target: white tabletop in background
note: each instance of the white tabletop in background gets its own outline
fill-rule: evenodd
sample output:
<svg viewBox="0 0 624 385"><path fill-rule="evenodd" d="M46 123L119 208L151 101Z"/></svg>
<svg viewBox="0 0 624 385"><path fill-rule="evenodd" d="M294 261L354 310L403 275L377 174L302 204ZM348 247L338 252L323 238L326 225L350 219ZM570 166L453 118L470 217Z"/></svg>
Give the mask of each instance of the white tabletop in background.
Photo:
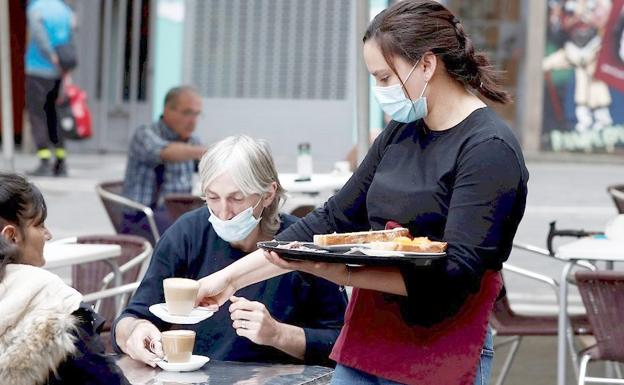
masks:
<svg viewBox="0 0 624 385"><path fill-rule="evenodd" d="M296 181L299 177L299 175L295 173L280 173L279 176L280 182L284 188L289 193L316 193L328 191L332 192L339 190L348 180L351 176L353 174L349 172L345 173L334 172L330 173L316 173L312 175L309 181Z"/></svg>
<svg viewBox="0 0 624 385"><path fill-rule="evenodd" d="M121 253L121 248L119 245L101 244L83 244L69 243L49 242L44 245L44 253L45 263L44 268L50 269L78 264L86 263L118 257Z"/></svg>
<svg viewBox="0 0 624 385"><path fill-rule="evenodd" d="M612 240L605 238L597 238L587 237L561 246L557 249L556 256L561 259L565 260L576 259L593 260L624 261L624 242Z"/></svg>

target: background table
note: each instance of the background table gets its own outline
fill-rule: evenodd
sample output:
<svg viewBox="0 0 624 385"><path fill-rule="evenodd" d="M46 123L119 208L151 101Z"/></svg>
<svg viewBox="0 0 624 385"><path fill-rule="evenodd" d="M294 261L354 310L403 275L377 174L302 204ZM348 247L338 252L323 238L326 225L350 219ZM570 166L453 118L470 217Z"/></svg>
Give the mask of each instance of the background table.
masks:
<svg viewBox="0 0 624 385"><path fill-rule="evenodd" d="M114 287L120 287L122 284L122 274L119 269L117 258L121 255L122 251L121 246L110 244L83 244L60 242L46 242L43 252L45 260L44 268L49 269L54 269L98 261L106 262L110 267L113 273L113 279ZM119 297L115 296L115 304L117 309L120 309L120 305Z"/></svg>
<svg viewBox="0 0 624 385"><path fill-rule="evenodd" d="M300 175L292 173L280 173L279 176L280 181L287 194L287 198L281 210L281 211L289 213L298 207L307 206L319 207L330 197L340 190L352 175L350 172L345 173L335 172L329 173L317 173L312 175L309 181L297 181Z"/></svg>
<svg viewBox="0 0 624 385"><path fill-rule="evenodd" d="M99 244L83 244L56 242L47 242L44 247L44 252L45 264L43 268L50 269L103 260L109 260L117 258L121 255L121 248L119 245Z"/></svg>
<svg viewBox="0 0 624 385"><path fill-rule="evenodd" d="M569 327L567 310L568 276L575 262L579 260L614 262L624 262L624 242L610 240L603 238L585 238L566 244L558 248L555 256L560 259L567 261L561 273L559 299L557 363L558 361L557 380L557 385L565 385L567 357L566 333L569 333Z"/></svg>
<svg viewBox="0 0 624 385"><path fill-rule="evenodd" d="M167 372L158 368L152 368L131 359L127 356L122 356L117 362L130 382L135 385L148 384L152 385L170 383L183 384L234 385L318 385L329 384L334 369L318 366L269 364L263 363L249 363L222 361L210 361L199 370L192 372Z"/></svg>
<svg viewBox="0 0 624 385"><path fill-rule="evenodd" d="M298 181L299 175L294 173L279 173L280 184L290 193L311 194L317 194L325 192L328 192L332 194L339 190L348 180L351 177L352 173L330 172L332 173L316 173L311 176L310 180Z"/></svg>

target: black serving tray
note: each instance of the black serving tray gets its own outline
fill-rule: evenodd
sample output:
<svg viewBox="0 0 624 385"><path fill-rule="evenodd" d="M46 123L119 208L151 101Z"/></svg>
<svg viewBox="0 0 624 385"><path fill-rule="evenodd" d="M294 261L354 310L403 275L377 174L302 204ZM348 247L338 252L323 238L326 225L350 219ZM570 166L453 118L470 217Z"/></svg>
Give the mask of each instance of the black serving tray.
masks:
<svg viewBox="0 0 624 385"><path fill-rule="evenodd" d="M365 245L351 245L344 247L335 247L337 246L326 247L318 246L312 243L300 242L307 248L326 251L324 252L317 252L295 249L286 249L278 247L292 242L270 241L265 242L258 242L257 246L262 249L278 253L283 259L321 262L340 263L358 265L381 266L393 266L409 264L409 265L426 266L430 265L434 261L445 257L447 253L402 253L402 255L368 255L359 251L353 252L352 248L357 247L367 248ZM371 250L367 252L374 254L377 251ZM379 251L378 254L385 254L385 251Z"/></svg>

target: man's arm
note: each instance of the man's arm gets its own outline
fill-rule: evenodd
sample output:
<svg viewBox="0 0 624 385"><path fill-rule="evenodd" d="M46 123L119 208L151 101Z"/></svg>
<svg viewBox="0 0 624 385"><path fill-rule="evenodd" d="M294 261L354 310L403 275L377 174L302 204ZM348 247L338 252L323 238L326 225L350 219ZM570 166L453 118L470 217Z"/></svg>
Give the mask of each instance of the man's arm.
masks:
<svg viewBox="0 0 624 385"><path fill-rule="evenodd" d="M178 162L190 160L198 160L202 157L206 150L204 146L179 142L171 142L163 148L160 152L160 158L165 161L172 162Z"/></svg>
<svg viewBox="0 0 624 385"><path fill-rule="evenodd" d="M281 323L279 330L275 338L274 347L298 359L304 360L306 349L306 336L303 328L288 324Z"/></svg>
<svg viewBox="0 0 624 385"><path fill-rule="evenodd" d="M51 44L44 25L43 17L39 13L35 12L31 12L29 16L29 32L31 37L36 44L48 57L54 65L58 65L58 58Z"/></svg>

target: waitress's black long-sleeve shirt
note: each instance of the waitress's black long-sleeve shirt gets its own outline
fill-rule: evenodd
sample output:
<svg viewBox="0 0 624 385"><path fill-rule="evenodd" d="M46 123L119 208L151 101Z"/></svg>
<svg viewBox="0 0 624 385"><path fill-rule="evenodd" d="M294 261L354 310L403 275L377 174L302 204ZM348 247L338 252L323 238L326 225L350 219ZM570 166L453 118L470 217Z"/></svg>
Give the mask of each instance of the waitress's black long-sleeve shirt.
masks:
<svg viewBox="0 0 624 385"><path fill-rule="evenodd" d="M485 269L500 270L510 253L514 236L525 209L528 174L519 144L510 129L487 107L475 111L459 124L445 131L430 131L422 120L407 125L392 121L373 144L363 162L343 188L324 205L276 236L280 240L311 240L315 234L383 229L387 221L396 221L409 229L411 234L448 242L447 258L428 268L401 268L408 292L408 298L388 295L388 299L402 302L403 315L408 321L423 325L430 325L455 313L469 294L478 291Z"/></svg>

